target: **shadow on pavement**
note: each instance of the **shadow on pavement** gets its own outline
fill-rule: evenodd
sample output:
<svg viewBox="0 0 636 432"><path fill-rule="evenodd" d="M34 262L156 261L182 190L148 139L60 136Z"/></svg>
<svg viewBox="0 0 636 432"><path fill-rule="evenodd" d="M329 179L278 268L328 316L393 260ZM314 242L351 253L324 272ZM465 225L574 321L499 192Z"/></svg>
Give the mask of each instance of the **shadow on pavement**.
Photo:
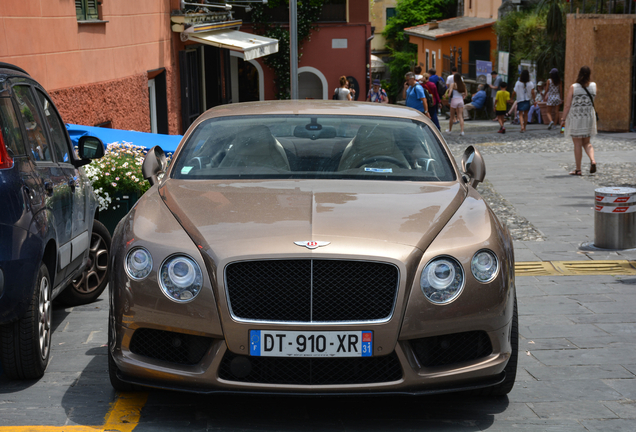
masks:
<svg viewBox="0 0 636 432"><path fill-rule="evenodd" d="M256 431L270 430L285 431L309 430L315 431L354 430L367 431L412 430L482 430L494 424L495 415L506 410L509 404L508 397L490 398L468 396L458 393L445 395L412 397L406 396L372 396L312 397L233 395L204 396L161 391L151 391L148 401L142 412L142 416L136 431L155 430L161 425L162 429L177 430L187 425L188 430L206 429L211 430Z"/></svg>

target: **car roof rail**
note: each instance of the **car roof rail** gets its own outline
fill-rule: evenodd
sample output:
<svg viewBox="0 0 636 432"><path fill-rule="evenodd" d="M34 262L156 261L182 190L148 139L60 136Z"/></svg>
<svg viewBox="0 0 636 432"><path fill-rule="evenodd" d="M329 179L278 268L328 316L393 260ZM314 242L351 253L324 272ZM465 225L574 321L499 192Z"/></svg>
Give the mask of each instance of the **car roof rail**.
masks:
<svg viewBox="0 0 636 432"><path fill-rule="evenodd" d="M0 63L0 69L8 69L12 70L17 71L30 76L28 72L21 68L12 64L1 62Z"/></svg>

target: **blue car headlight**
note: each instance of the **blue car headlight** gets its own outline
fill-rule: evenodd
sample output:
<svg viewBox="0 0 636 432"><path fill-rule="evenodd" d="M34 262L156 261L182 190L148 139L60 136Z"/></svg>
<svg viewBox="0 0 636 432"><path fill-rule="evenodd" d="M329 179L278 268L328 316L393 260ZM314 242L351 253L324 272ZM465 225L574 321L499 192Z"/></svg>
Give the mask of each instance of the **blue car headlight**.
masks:
<svg viewBox="0 0 636 432"><path fill-rule="evenodd" d="M202 285L202 273L200 267L192 258L182 255L178 255L170 257L164 261L160 269L159 282L162 290L167 297L176 302L187 302L193 300L200 292Z"/></svg>
<svg viewBox="0 0 636 432"><path fill-rule="evenodd" d="M439 304L449 303L459 295L464 285L464 273L462 267L454 258L443 256L434 259L428 263L422 272L420 280L421 289L427 299L434 303Z"/></svg>

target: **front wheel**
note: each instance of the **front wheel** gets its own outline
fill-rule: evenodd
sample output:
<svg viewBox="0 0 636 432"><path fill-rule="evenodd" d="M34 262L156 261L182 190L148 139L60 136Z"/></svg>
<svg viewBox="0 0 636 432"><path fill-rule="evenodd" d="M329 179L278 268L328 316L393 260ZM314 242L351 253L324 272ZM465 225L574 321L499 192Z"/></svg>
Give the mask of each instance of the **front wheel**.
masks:
<svg viewBox="0 0 636 432"><path fill-rule="evenodd" d="M64 304L71 306L86 304L93 302L101 295L108 283L110 256L111 237L109 232L105 226L97 220L94 220L93 229L90 245L89 256L86 266L82 273L67 286L57 299Z"/></svg>
<svg viewBox="0 0 636 432"><path fill-rule="evenodd" d="M18 321L0 326L0 357L4 371L11 379L36 379L42 377L48 365L50 356L52 308L51 301L52 288L48 270L45 264L41 264L36 283L27 311Z"/></svg>

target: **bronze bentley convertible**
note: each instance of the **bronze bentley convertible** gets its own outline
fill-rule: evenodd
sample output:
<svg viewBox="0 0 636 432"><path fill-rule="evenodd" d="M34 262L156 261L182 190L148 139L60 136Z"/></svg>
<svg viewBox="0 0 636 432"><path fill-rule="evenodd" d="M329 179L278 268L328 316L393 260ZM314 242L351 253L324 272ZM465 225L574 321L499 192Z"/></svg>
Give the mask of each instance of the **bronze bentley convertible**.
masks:
<svg viewBox="0 0 636 432"><path fill-rule="evenodd" d="M469 146L459 168L438 131L422 113L403 107L346 102L282 101L219 106L207 112L190 127L167 168L162 150L154 147L144 161L144 174L153 186L119 224L113 238L110 290L109 369L114 388L127 391L142 386L205 393L224 392L342 394L394 393L419 394L466 390L495 395L508 394L515 382L518 340L513 248L509 234L474 188L486 175L480 152Z"/></svg>

